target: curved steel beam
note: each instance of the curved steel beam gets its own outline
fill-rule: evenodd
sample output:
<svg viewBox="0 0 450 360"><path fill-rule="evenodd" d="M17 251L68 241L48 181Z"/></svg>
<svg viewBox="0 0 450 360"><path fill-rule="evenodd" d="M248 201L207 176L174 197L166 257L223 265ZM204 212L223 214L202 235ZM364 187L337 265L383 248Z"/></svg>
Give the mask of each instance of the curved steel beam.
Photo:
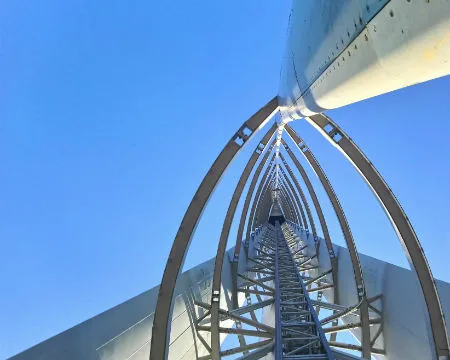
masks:
<svg viewBox="0 0 450 360"><path fill-rule="evenodd" d="M293 222L297 224L297 225L301 224L300 216L298 211L294 204L293 197L289 192L281 177L279 177L279 186L282 190L284 194L287 201L287 204L289 207L291 214L295 221Z"/></svg>
<svg viewBox="0 0 450 360"><path fill-rule="evenodd" d="M232 273L232 304L233 308L238 308L237 285L237 281L238 263L240 255L242 240L243 242L242 236L246 218L247 218L250 202L252 198L256 184L263 168L267 162L275 144L275 139L270 145L259 164L254 174L247 193L243 209L241 213L240 221L236 241L233 262L231 265ZM270 160L266 171L261 180L261 182L255 195L255 197L260 195L262 184L266 179L266 177L275 158L275 154L273 154Z"/></svg>
<svg viewBox="0 0 450 360"><path fill-rule="evenodd" d="M278 182L281 193L281 198L283 202L284 206L284 208L283 208L286 213L286 209L289 215L287 218L290 221L298 225L297 215L293 207L292 201L284 186L281 181L280 179Z"/></svg>
<svg viewBox="0 0 450 360"><path fill-rule="evenodd" d="M288 215L289 220L294 221L292 222L297 223L297 221L290 202L288 202L289 200L287 195L285 192L284 188L281 183L279 179L278 180L278 184L277 188L278 190L278 194L283 202L282 201L283 212Z"/></svg>
<svg viewBox="0 0 450 360"><path fill-rule="evenodd" d="M254 206L254 211L252 211L247 228L247 233L246 238L249 238L250 234L250 230L251 231L255 229L257 223L261 216L261 211L260 202L263 203L266 192L269 185L272 181L275 175L274 171L274 167L272 163L268 166L272 166L272 168L269 175L266 180L264 184L259 197L254 199L254 204L252 205L252 209ZM251 228L250 226L251 223Z"/></svg>
<svg viewBox="0 0 450 360"><path fill-rule="evenodd" d="M215 264L213 276L211 306L210 310L211 314L211 356L213 360L220 360L220 355L219 310L220 302L221 277L224 257L228 240L230 229L238 204L247 181L253 168L270 139L274 134L277 128L277 124L275 122L266 133L254 150L244 169L236 186L227 211L221 233L215 260Z"/></svg>
<svg viewBox="0 0 450 360"><path fill-rule="evenodd" d="M281 194L280 192L280 200L282 209L285 216L288 220L294 222L292 223L297 223L297 221L294 214L293 213L292 208L288 201L287 197L283 191Z"/></svg>
<svg viewBox="0 0 450 360"><path fill-rule="evenodd" d="M260 221L259 222L258 226L260 226L264 223L267 222L269 217L271 208L272 207L271 203L272 204L270 200L267 200L265 203L263 212L262 212L263 214Z"/></svg>
<svg viewBox="0 0 450 360"><path fill-rule="evenodd" d="M295 215L297 219L296 225L300 225L303 229L304 227L300 211L297 203L293 193L291 191L287 184L286 180L280 175L280 182L284 188L284 190L288 197L289 203L290 203Z"/></svg>
<svg viewBox="0 0 450 360"><path fill-rule="evenodd" d="M271 181L266 188L266 190L263 195L260 199L258 206L257 204L258 210L255 219L254 227L259 226L264 222L264 219L266 219L268 215L265 210L269 207L270 209L271 203L271 197L272 197L270 188L273 184L273 181ZM267 210L267 212L269 211L271 210Z"/></svg>
<svg viewBox="0 0 450 360"><path fill-rule="evenodd" d="M288 186L292 195L293 195L295 199L295 203L301 215L302 221L300 224L305 230L309 229L305 214L299 197L291 181L284 171L282 167L280 165L279 169L281 173L281 177L283 180Z"/></svg>
<svg viewBox="0 0 450 360"><path fill-rule="evenodd" d="M297 158L293 153L286 143L284 139L280 139L283 146L299 172L307 188L314 205L319 221L321 225L323 235L328 252L331 264L332 271L332 275L334 287L334 297L333 302L338 304L339 300L338 279L338 263L336 258L326 222L325 218L318 199L309 177ZM287 168L288 165L281 152L280 153L280 158L283 163ZM318 237L315 237L316 244L316 252L318 256Z"/></svg>
<svg viewBox="0 0 450 360"><path fill-rule="evenodd" d="M290 192L294 197L296 206L297 206L300 215L302 220L301 224L303 229L307 231L309 231L309 227L306 216L304 210L303 204L301 200L298 195L298 191L294 187L292 179L286 173L280 163L280 165L279 169L281 173L280 176L283 182L287 185Z"/></svg>
<svg viewBox="0 0 450 360"><path fill-rule="evenodd" d="M275 140L270 146L270 147L263 157L256 170L254 174L246 196L245 202L243 208L240 219L239 227L238 229L235 247L234 257L234 261L237 262L239 258L240 251L242 242L242 237L244 229L246 217L247 217L251 199L255 189L257 181L263 168L266 163L275 143ZM275 154L273 154L271 161L274 159ZM267 167L269 170L270 166Z"/></svg>
<svg viewBox="0 0 450 360"><path fill-rule="evenodd" d="M450 348L448 330L446 326L441 303L433 276L425 255L415 232L409 220L397 199L381 175L361 150L343 130L327 116L320 114L305 119L311 124L334 146L348 159L368 185L382 206L396 232L412 268L416 272L427 307L437 357L450 357Z"/></svg>
<svg viewBox="0 0 450 360"><path fill-rule="evenodd" d="M255 219L255 223L256 227L258 227L265 222L269 218L271 206L272 204L271 185L273 185L273 178L271 182L267 184L266 190L263 197L261 199L260 205L258 205L259 209L259 211L256 218Z"/></svg>
<svg viewBox="0 0 450 360"><path fill-rule="evenodd" d="M289 176L294 184L299 194L306 211L311 229L313 234L314 239L317 239L317 234L315 225L310 209L309 205L303 191L301 187L289 166L282 156L280 154L280 158L287 171ZM286 175L283 170L282 172Z"/></svg>
<svg viewBox="0 0 450 360"><path fill-rule="evenodd" d="M278 102L277 97L275 97L243 124L228 142L213 164L197 190L184 216L177 233L169 256L159 290L152 330L150 360L158 360L165 359L167 355L168 341L171 326L171 312L173 304L173 295L177 279L180 272L194 231L206 204L225 170L237 154L254 134L275 114L278 109Z"/></svg>
<svg viewBox="0 0 450 360"><path fill-rule="evenodd" d="M255 231L264 221L262 220L266 214L267 213L269 213L270 209L270 205L267 196L264 196L264 201L261 202L261 206L262 208L260 212L259 218L255 218Z"/></svg>
<svg viewBox="0 0 450 360"><path fill-rule="evenodd" d="M267 198L266 187L267 189L268 184L266 184L265 188L261 193L259 198L257 201L256 208L254 216L253 223L252 228L253 226L252 232L259 226L258 222L261 217L262 209L266 202ZM273 178L273 173L272 176Z"/></svg>
<svg viewBox="0 0 450 360"><path fill-rule="evenodd" d="M254 198L253 199L250 214L247 223L246 234L245 238L248 239L250 235L251 230L253 230L253 225L259 200L267 183L273 175L275 156L275 154L273 154L272 158L263 175L260 181Z"/></svg>
<svg viewBox="0 0 450 360"><path fill-rule="evenodd" d="M347 220L344 212L335 192L323 170L310 150L305 143L289 125L285 125L285 129L303 155L319 178L331 202L337 217L346 242L353 268L359 300L362 301L360 307L361 331L362 357L370 360L371 352L370 325L369 318L368 307L362 271L355 243Z"/></svg>
<svg viewBox="0 0 450 360"><path fill-rule="evenodd" d="M284 216L288 221L295 223L295 219L293 219L288 206L287 204L284 196L281 196L280 201L281 209Z"/></svg>

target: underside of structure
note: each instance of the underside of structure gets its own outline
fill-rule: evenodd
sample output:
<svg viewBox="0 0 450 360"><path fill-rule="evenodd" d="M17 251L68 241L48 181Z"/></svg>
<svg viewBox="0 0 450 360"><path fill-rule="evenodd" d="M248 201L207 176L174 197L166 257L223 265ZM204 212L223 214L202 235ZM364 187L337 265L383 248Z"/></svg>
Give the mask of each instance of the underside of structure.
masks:
<svg viewBox="0 0 450 360"><path fill-rule="evenodd" d="M450 32L450 2L446 0L327 0L295 0L289 23L287 52L284 58L279 94L243 123L225 146L202 181L187 210L178 230L159 286L31 348L12 358L16 360L41 359L110 359L115 360L210 359L217 360L221 358L258 359L417 359L450 360L449 339L445 318L450 319L450 285L434 279L414 229L392 191L371 162L347 134L323 112L450 73L450 47L444 45ZM328 177L304 140L288 123L293 120L304 121L312 126L350 162L383 208L396 233L412 268L407 270L359 253L345 213ZM182 269L193 234L208 201L230 163L264 126L266 132L257 142L235 188L228 207L214 258L183 273ZM346 246L338 246L333 242L321 204L304 166L310 167L318 179L338 220ZM237 236L228 244L233 218L238 222ZM241 199L244 207L239 215L236 211Z"/></svg>

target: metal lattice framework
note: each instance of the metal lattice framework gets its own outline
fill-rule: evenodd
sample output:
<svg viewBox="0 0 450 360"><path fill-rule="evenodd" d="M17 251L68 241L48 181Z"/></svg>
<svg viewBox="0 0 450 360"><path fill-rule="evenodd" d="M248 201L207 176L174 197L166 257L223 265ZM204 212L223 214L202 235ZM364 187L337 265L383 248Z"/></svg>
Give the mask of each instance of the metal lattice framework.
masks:
<svg viewBox="0 0 450 360"><path fill-rule="evenodd" d="M355 241L343 209L329 179L306 143L289 125L283 121L279 124L273 123L256 146L241 175L230 201L218 243L212 282L210 303L195 300L198 315L195 320L196 336L208 354L201 358L216 360L229 355L240 354L242 359L256 359L273 352L276 359L319 359L348 358L334 349L347 349L360 351L362 358L368 359L374 354L384 354L384 349L375 347L383 332L382 294L368 297ZM368 185L383 207L395 230L420 284L427 311L436 357L446 359L449 355L448 336L442 309L435 282L417 237L406 215L391 190L373 165L343 130L326 115L318 114L305 119L348 159ZM159 292L152 332L150 360L159 360L167 357L175 285L188 250L193 233L207 202L229 164L254 134L270 121L278 111L278 99L274 98L243 124L226 145L206 175L193 198L178 230L165 269ZM354 282L355 304L340 305L340 275L337 258L324 214L312 183L300 162L299 154L311 167L322 185L336 215L346 243L354 278L345 280ZM233 257L231 261L232 295L228 302L223 299L222 276L231 225L246 184L249 184L239 222ZM336 334L343 331L353 331L361 344L336 342ZM229 349L221 349L221 338L230 334L237 336L240 345ZM319 263L321 240L325 244L330 266L321 273ZM294 148L289 147L284 137L292 139ZM294 165L300 177L291 168L286 155ZM323 235L323 240L317 234L319 224ZM304 188L312 201L312 206L308 203ZM315 225L313 210L320 221Z"/></svg>

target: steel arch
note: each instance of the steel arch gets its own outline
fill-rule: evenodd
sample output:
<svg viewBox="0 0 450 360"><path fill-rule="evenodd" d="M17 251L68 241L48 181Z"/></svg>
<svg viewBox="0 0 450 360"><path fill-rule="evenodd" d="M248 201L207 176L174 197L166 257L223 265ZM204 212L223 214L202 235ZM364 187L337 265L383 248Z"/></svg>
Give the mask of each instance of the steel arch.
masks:
<svg viewBox="0 0 450 360"><path fill-rule="evenodd" d="M438 357L450 357L450 348L448 332L439 296L431 270L417 236L409 220L397 199L381 175L362 151L342 129L326 115L320 114L305 119L314 127L335 147L342 153L355 168L366 183L382 206L395 230L407 257L418 278L427 307L436 352ZM328 125L329 131L324 130Z"/></svg>
<svg viewBox="0 0 450 360"><path fill-rule="evenodd" d="M278 98L274 97L243 124L228 142L213 164L209 171L202 181L187 210L181 223L173 244L165 269L159 291L152 330L150 360L160 360L165 358L168 346L167 339L170 333L170 318L172 306L173 293L178 275L181 270L190 242L193 233L204 208L218 182L228 166L237 154L247 142L278 110Z"/></svg>

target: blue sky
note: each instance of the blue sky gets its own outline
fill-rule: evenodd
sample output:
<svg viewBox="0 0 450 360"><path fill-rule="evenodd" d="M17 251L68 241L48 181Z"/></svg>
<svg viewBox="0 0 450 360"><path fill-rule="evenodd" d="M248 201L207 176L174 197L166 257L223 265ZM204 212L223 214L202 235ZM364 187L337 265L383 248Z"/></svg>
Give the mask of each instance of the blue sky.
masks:
<svg viewBox="0 0 450 360"><path fill-rule="evenodd" d="M0 359L9 356L156 285L160 281L169 249L184 213L200 181L228 139L247 117L277 93L290 1L214 2L187 1L153 2L139 0L119 3L100 1L18 1L0 3L0 162L1 166L0 187L0 285L3 291L0 301ZM450 178L447 108L450 80L446 77L327 113L360 145L388 182L402 204L420 238L435 276L450 282L446 255L449 251ZM292 124L302 134L329 175L344 207L360 251L406 267L406 261L391 226L367 187L343 157L304 122ZM213 256L230 197L253 143L234 162L211 200L192 243L192 251L187 258L186 267ZM329 221L334 242L342 243L340 230L317 180L315 184Z"/></svg>

